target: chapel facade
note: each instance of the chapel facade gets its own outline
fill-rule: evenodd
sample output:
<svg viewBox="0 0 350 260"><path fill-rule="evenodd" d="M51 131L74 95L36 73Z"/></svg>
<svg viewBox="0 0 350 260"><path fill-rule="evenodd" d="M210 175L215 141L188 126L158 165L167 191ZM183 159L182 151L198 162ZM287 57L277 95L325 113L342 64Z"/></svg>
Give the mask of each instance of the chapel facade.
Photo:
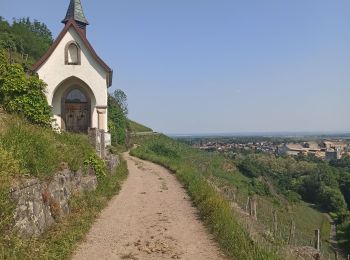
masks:
<svg viewBox="0 0 350 260"><path fill-rule="evenodd" d="M54 126L62 131L67 131L83 133L87 133L89 128L94 128L108 132L107 121L107 102L108 94L107 89L111 86L113 73L109 66L98 56L87 39L86 34L86 29L89 24L84 14L80 0L71 0L65 17L62 22L65 26L57 38L49 49L39 61L32 67L32 71L36 72L43 81L47 83L47 90L46 94L49 105L53 107Z"/></svg>

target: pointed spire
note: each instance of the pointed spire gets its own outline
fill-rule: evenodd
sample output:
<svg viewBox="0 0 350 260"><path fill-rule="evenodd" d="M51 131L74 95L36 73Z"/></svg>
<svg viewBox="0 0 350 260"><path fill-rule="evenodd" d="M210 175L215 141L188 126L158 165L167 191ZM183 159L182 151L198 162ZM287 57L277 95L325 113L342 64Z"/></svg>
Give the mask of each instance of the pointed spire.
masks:
<svg viewBox="0 0 350 260"><path fill-rule="evenodd" d="M71 0L67 11L66 16L62 22L62 23L66 23L70 20L72 19L76 21L79 25L84 27L89 24L86 18L85 17L83 9L80 0Z"/></svg>

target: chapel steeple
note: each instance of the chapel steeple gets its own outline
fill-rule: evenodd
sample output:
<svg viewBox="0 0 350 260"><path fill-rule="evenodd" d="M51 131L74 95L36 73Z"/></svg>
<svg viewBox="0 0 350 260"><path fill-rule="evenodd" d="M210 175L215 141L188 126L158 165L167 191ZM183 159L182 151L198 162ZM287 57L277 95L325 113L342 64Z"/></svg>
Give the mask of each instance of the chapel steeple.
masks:
<svg viewBox="0 0 350 260"><path fill-rule="evenodd" d="M66 24L69 20L74 20L77 24L83 31L85 34L86 29L86 26L89 24L86 18L85 17L83 9L80 0L70 0L70 3L65 17L62 21L62 23Z"/></svg>

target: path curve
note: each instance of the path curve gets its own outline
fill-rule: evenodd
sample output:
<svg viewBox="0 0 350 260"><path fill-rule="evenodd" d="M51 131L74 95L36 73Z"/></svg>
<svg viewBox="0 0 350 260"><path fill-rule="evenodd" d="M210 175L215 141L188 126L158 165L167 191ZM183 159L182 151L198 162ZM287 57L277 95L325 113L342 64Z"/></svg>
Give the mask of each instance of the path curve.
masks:
<svg viewBox="0 0 350 260"><path fill-rule="evenodd" d="M164 168L156 164L138 159L125 153L124 157L128 163L129 175L119 194L112 199L108 206L102 212L85 239L73 256L73 259L147 259L185 259L197 260L224 259L223 255L214 241L198 218L196 209L191 204L189 197L176 179L174 175Z"/></svg>

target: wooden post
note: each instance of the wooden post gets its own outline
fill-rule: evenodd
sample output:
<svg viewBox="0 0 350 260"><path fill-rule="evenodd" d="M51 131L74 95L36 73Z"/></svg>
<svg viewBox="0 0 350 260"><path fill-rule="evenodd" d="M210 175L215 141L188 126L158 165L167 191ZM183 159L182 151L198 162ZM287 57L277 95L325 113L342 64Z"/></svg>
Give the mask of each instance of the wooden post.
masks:
<svg viewBox="0 0 350 260"><path fill-rule="evenodd" d="M257 202L256 197L253 202L254 208L254 217L256 221L257 219Z"/></svg>
<svg viewBox="0 0 350 260"><path fill-rule="evenodd" d="M249 213L248 209L249 211L250 197L248 196L246 205L245 209L247 213L248 212Z"/></svg>
<svg viewBox="0 0 350 260"><path fill-rule="evenodd" d="M253 216L253 201L252 197L249 201L249 215L252 216Z"/></svg>
<svg viewBox="0 0 350 260"><path fill-rule="evenodd" d="M338 257L338 253L339 252L335 251L335 260L336 260L340 259Z"/></svg>
<svg viewBox="0 0 350 260"><path fill-rule="evenodd" d="M273 212L273 232L276 237L278 231L277 220L277 212L275 209Z"/></svg>
<svg viewBox="0 0 350 260"><path fill-rule="evenodd" d="M291 245L294 243L295 229L295 223L292 219L291 221L291 224L290 231L289 235L288 244Z"/></svg>
<svg viewBox="0 0 350 260"><path fill-rule="evenodd" d="M320 230L318 229L316 230L315 231L315 245L314 245L316 250L320 250Z"/></svg>

